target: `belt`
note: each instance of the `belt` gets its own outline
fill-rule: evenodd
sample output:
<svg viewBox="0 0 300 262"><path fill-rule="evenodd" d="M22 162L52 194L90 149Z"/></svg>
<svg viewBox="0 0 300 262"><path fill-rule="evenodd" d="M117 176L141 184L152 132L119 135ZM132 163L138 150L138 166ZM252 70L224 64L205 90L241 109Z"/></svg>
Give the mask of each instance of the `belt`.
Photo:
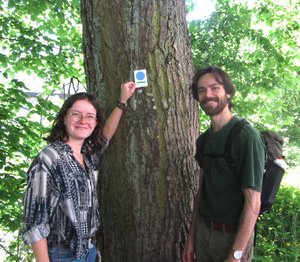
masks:
<svg viewBox="0 0 300 262"><path fill-rule="evenodd" d="M233 234L237 233L238 227L238 225L236 224L226 224L218 223L211 221L203 220L204 223L209 229L222 232L225 233Z"/></svg>

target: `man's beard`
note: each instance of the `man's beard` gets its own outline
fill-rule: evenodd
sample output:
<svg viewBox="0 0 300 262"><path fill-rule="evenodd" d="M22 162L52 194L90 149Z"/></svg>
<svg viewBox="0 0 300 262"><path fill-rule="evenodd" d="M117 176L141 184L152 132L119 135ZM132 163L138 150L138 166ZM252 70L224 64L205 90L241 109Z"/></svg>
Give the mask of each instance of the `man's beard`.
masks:
<svg viewBox="0 0 300 262"><path fill-rule="evenodd" d="M217 97L206 99L202 101L200 101L200 106L205 113L210 116L213 116L218 114L223 111L223 110L226 106L228 104L228 100L226 96L220 97L222 98ZM205 104L211 101L213 101L217 102L217 105L213 107L212 108L210 104Z"/></svg>

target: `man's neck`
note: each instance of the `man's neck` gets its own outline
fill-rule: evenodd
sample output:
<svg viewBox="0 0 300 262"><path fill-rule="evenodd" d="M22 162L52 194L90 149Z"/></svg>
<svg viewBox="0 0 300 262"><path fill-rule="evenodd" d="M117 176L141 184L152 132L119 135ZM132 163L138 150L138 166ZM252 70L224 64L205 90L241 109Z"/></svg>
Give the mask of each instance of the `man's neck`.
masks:
<svg viewBox="0 0 300 262"><path fill-rule="evenodd" d="M232 113L227 106L222 112L216 115L212 116L211 117L211 125L214 133L215 132L216 132L226 125L226 124L230 122L230 121L233 117Z"/></svg>

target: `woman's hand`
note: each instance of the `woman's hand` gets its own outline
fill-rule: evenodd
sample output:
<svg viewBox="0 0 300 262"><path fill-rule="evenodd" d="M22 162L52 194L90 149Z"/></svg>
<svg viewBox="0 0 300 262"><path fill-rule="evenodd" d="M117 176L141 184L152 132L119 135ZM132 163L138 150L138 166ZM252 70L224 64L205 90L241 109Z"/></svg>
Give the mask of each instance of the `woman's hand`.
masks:
<svg viewBox="0 0 300 262"><path fill-rule="evenodd" d="M122 105L117 105L110 115L106 121L104 126L102 132L106 139L110 141L111 139L114 135L118 127L121 117L123 113L126 108L126 106L128 99L132 96L135 91L137 85L133 82L126 82L128 83L123 83L121 86L121 90L120 97L119 101L124 104L124 109Z"/></svg>
<svg viewBox="0 0 300 262"><path fill-rule="evenodd" d="M136 85L135 83L131 81L131 82L124 83L121 85L120 102L127 104L128 99L132 96L136 89Z"/></svg>

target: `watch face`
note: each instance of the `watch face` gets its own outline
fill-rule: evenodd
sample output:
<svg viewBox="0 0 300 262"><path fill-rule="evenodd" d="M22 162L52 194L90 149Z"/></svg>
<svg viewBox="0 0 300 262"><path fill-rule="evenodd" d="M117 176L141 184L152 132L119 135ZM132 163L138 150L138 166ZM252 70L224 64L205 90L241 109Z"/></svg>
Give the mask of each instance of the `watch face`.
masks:
<svg viewBox="0 0 300 262"><path fill-rule="evenodd" d="M235 251L234 251L233 255L235 259L241 259L242 257L243 251L239 250Z"/></svg>

